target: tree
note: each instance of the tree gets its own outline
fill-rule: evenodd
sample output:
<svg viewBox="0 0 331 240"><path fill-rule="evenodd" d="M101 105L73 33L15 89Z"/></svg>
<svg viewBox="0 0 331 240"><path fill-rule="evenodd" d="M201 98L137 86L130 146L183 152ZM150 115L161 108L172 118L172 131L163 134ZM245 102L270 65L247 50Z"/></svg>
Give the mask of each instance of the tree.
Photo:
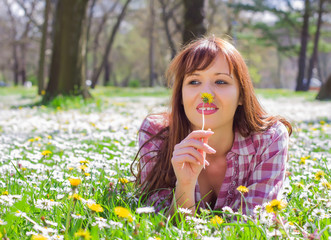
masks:
<svg viewBox="0 0 331 240"><path fill-rule="evenodd" d="M108 39L104 54L100 66L97 68L92 77L92 83L91 87L94 88L99 78L102 71L107 63L115 38L117 32L124 17L129 4L132 1L130 0L126 0L121 10L121 12L117 18L115 25L114 25L110 35Z"/></svg>
<svg viewBox="0 0 331 240"><path fill-rule="evenodd" d="M331 100L331 75L330 75L325 83L322 85L318 94L316 97L316 99L321 100L329 100L327 99Z"/></svg>
<svg viewBox="0 0 331 240"><path fill-rule="evenodd" d="M320 31L322 23L323 5L325 1L326 0L319 0L318 18L317 23L314 41L314 45L312 54L309 62L307 78L307 83L305 87L305 90L309 90L313 70L314 66L317 61L318 46L320 35Z"/></svg>
<svg viewBox="0 0 331 240"><path fill-rule="evenodd" d="M155 56L155 52L154 48L155 42L154 31L155 31L154 27L155 23L155 13L154 0L150 0L150 12L149 31L149 71L150 69L149 78L149 87L153 87L155 83L155 59L154 61Z"/></svg>
<svg viewBox="0 0 331 240"><path fill-rule="evenodd" d="M204 22L205 18L205 12L204 7L205 1L203 0L183 0L184 6L184 18L183 22L184 26L183 33L183 43L186 44L195 39L196 38L203 36L206 32L206 27Z"/></svg>
<svg viewBox="0 0 331 240"><path fill-rule="evenodd" d="M57 4L53 34L54 38L52 52L52 56L49 81L44 98L44 100L49 100L61 94L64 95L81 95L85 98L91 97L86 87L85 80L85 46L86 42L85 27L86 13L88 4L88 0L73 0L69 1L63 0L59 0Z"/></svg>
<svg viewBox="0 0 331 240"><path fill-rule="evenodd" d="M42 37L41 41L40 46L38 73L38 94L40 95L42 92L46 87L44 72L45 66L45 55L47 40L48 30L47 32L48 24L48 19L50 8L51 3L50 0L46 0L44 14L44 21L42 29Z"/></svg>

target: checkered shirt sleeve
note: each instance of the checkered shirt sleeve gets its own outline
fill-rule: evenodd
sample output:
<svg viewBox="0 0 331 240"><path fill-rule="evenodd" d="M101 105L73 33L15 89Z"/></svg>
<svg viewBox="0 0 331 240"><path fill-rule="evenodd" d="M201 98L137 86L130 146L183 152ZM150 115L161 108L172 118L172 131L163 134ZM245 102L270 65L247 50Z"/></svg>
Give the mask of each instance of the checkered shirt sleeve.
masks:
<svg viewBox="0 0 331 240"><path fill-rule="evenodd" d="M259 146L255 156L249 167L252 171L247 179L246 185L249 191L245 197L249 213L252 214L254 207L278 198L277 196L282 187L285 176L289 137L287 129L282 123L278 122L264 133L255 135L254 144ZM238 197L235 204L238 209L240 202L240 197ZM243 212L247 212L246 208Z"/></svg>
<svg viewBox="0 0 331 240"><path fill-rule="evenodd" d="M157 140L153 140L147 143L146 143L153 135L157 134L160 130L166 126L166 123L163 115L149 115L143 122L140 128L138 137L139 141L139 148L143 146L140 151L140 156L141 178L141 183L144 183L148 175L155 165L156 161L155 157L163 141ZM171 198L168 197L172 195L172 189L161 189L150 195L147 200L147 204L156 206L157 211L164 207L170 206L171 202Z"/></svg>

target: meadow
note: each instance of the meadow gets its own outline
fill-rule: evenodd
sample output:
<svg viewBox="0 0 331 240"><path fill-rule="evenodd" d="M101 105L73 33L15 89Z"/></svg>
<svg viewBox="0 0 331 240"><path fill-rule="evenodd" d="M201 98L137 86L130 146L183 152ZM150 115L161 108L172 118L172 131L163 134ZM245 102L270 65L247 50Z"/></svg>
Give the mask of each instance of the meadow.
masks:
<svg viewBox="0 0 331 240"><path fill-rule="evenodd" d="M319 102L314 100L314 93L305 93L295 94L290 91L270 90L258 90L257 92L264 107L273 114L281 114L289 119L295 128L290 140L289 157L286 178L280 200L255 208L253 216L246 216L227 207L217 211L205 210L193 217L187 215L188 209L179 208L173 217L167 217L163 210L155 214L153 207L147 206L135 194L137 190L133 183L134 178L129 169L137 151L137 132L143 119L148 113L166 111L169 98L169 89L130 89L100 88L92 91L94 99L85 101L77 97L70 98L58 97L47 105L36 104L41 99L35 96L36 89L1 88L0 93L0 239L176 239L331 239L331 124L331 102Z"/></svg>

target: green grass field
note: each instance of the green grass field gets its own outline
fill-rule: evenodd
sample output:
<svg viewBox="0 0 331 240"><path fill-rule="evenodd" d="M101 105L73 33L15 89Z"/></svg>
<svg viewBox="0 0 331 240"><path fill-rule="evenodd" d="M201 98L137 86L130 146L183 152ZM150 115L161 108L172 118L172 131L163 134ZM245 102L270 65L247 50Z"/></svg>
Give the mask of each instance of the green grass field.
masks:
<svg viewBox="0 0 331 240"><path fill-rule="evenodd" d="M59 97L46 105L33 105L41 99L35 95L36 89L12 88L0 88L0 239L173 239L331 239L331 182L330 178L331 150L331 119L326 117L319 119L295 122L296 128L291 137L286 181L280 198L286 205L283 209L277 201L272 212L266 205L256 209L255 216L245 216L227 209L216 211L205 210L192 218L185 215L186 209L179 209L172 218L168 218L163 210L154 214L154 209L147 206L135 194L137 190L131 182L134 178L131 173L129 167L137 151L137 131L144 116L157 107L165 105L166 100L170 93L168 89L121 89L109 87L92 90L94 99L85 101L78 97L70 98ZM277 98L303 99L319 106L320 102L314 102L314 93L295 93L286 90L256 90L259 96L272 99L277 103Z"/></svg>

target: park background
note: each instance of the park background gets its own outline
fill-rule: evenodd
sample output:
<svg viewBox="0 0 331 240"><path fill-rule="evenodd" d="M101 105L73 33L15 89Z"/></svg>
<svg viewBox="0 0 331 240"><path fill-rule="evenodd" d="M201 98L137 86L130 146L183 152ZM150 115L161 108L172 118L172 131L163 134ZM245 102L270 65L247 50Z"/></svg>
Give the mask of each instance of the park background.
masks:
<svg viewBox="0 0 331 240"><path fill-rule="evenodd" d="M0 0L0 219L0 239L233 239L329 239L331 235L331 101L331 13L330 0L254 0L248 1L227 0L4 0ZM167 111L171 90L167 88L164 73L170 61L184 44L200 36L212 34L228 39L244 56L260 102L268 112L286 117L294 127L290 140L286 178L280 199L255 209L253 216L246 216L227 208L216 211L203 211L193 217L186 216L188 209L179 209L172 218L168 218L163 210L156 214L135 194L138 189L132 182L134 178L130 166L138 149L137 132L142 121L147 114ZM245 197L242 192L243 207Z"/></svg>

